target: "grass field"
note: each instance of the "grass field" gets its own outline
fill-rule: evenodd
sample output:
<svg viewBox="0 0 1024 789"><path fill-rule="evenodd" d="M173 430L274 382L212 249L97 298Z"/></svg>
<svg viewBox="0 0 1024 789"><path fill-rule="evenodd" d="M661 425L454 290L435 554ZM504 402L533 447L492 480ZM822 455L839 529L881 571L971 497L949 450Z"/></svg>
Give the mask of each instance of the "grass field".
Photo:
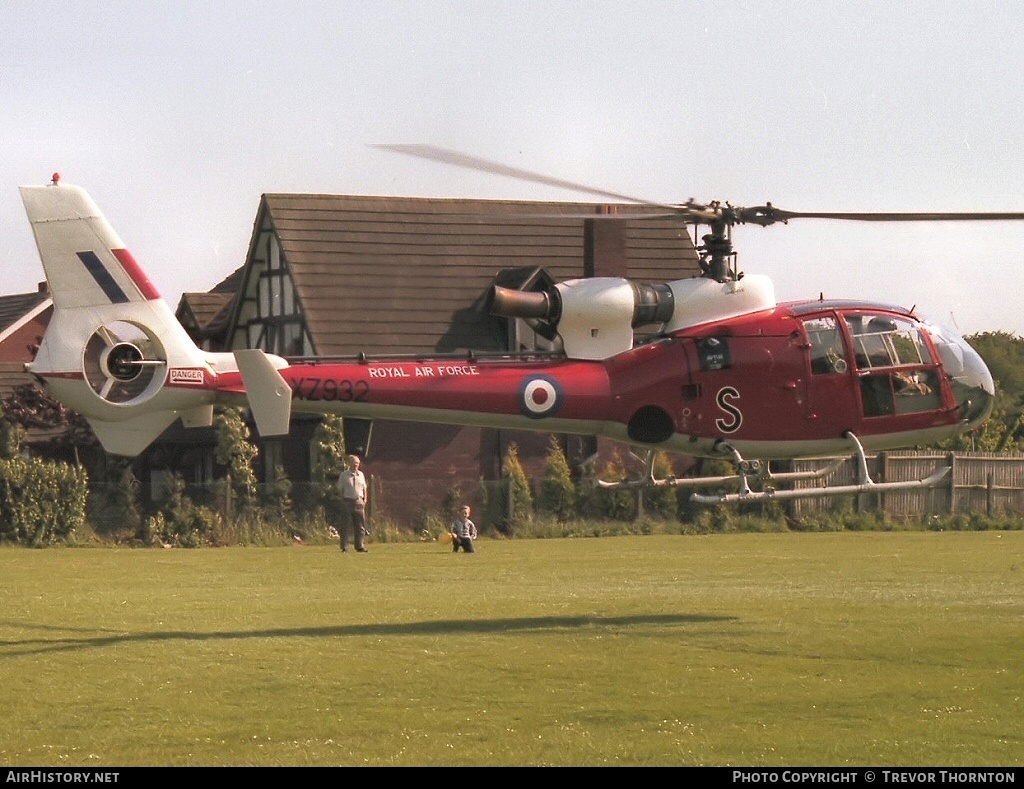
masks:
<svg viewBox="0 0 1024 789"><path fill-rule="evenodd" d="M0 550L0 763L7 765L123 766L148 765L1020 765L1024 759L1024 532L942 533L906 532L633 537L480 542L477 555L454 555L442 544L374 544L367 555L343 554L334 547L137 550L104 548Z"/></svg>

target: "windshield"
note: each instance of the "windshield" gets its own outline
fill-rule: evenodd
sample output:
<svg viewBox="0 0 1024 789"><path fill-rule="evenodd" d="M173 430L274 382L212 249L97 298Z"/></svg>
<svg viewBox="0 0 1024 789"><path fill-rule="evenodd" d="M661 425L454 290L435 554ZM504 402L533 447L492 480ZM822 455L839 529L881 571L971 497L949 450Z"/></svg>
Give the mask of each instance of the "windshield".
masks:
<svg viewBox="0 0 1024 789"><path fill-rule="evenodd" d="M927 327L945 372L949 376L957 402L960 406L962 415L972 428L984 423L992 409L995 391L994 383L990 372L979 354L955 331L947 327L929 323Z"/></svg>

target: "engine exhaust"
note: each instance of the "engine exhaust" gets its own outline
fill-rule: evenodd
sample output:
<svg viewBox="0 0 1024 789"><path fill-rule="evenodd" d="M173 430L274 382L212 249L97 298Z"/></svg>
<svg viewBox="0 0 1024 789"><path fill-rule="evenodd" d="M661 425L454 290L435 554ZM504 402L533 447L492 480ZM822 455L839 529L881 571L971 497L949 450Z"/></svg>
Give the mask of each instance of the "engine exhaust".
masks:
<svg viewBox="0 0 1024 789"><path fill-rule="evenodd" d="M559 292L554 289L547 291L522 291L493 285L488 294L486 308L491 315L502 317L516 317L526 319L544 320L556 324L561 314L561 300Z"/></svg>

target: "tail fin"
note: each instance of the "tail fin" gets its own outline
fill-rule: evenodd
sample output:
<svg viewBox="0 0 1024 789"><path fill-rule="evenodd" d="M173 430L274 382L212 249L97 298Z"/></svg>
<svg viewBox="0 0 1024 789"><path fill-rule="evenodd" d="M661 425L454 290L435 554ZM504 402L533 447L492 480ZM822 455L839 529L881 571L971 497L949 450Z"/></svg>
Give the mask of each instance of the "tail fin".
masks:
<svg viewBox="0 0 1024 789"><path fill-rule="evenodd" d="M159 294L87 193L79 187L61 184L56 180L49 186L22 187L21 191L56 307L88 307L160 299Z"/></svg>
<svg viewBox="0 0 1024 789"><path fill-rule="evenodd" d="M80 188L63 184L56 178L51 186L22 188L22 195L40 253L54 304L53 315L30 371L42 378L53 396L86 417L107 452L132 456L141 452L179 416L187 426L210 425L213 404L221 401L236 402L242 393L229 381L222 393L218 387L219 375L240 373L260 429L267 434L287 433L292 392L278 371L287 362L259 351L216 353L199 350L89 196Z"/></svg>
<svg viewBox="0 0 1024 789"><path fill-rule="evenodd" d="M206 420L215 399L217 372L236 370L232 355L204 353L195 345L88 194L80 188L55 181L48 187L22 187L21 194L32 226L55 309L36 357L27 369L43 379L52 395L87 418L104 447L115 454L137 455L181 414L191 422Z"/></svg>

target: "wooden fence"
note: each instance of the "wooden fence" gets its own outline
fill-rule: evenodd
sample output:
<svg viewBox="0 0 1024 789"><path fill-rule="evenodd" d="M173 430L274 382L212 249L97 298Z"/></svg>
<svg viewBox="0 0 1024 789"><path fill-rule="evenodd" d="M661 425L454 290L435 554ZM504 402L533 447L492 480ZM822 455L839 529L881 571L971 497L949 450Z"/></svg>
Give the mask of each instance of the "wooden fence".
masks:
<svg viewBox="0 0 1024 789"><path fill-rule="evenodd" d="M921 517L976 513L992 516L1024 515L1024 453L959 453L928 451L895 451L868 455L868 468L874 482L890 482L923 479L941 467L951 467L949 475L935 487L861 494L857 495L858 511L878 512L897 517ZM796 517L826 512L835 507L834 502L826 498L793 500L791 512ZM855 484L856 469L852 460L847 460L829 480L831 485ZM803 460L794 462L794 470L812 470L826 465L826 461Z"/></svg>

